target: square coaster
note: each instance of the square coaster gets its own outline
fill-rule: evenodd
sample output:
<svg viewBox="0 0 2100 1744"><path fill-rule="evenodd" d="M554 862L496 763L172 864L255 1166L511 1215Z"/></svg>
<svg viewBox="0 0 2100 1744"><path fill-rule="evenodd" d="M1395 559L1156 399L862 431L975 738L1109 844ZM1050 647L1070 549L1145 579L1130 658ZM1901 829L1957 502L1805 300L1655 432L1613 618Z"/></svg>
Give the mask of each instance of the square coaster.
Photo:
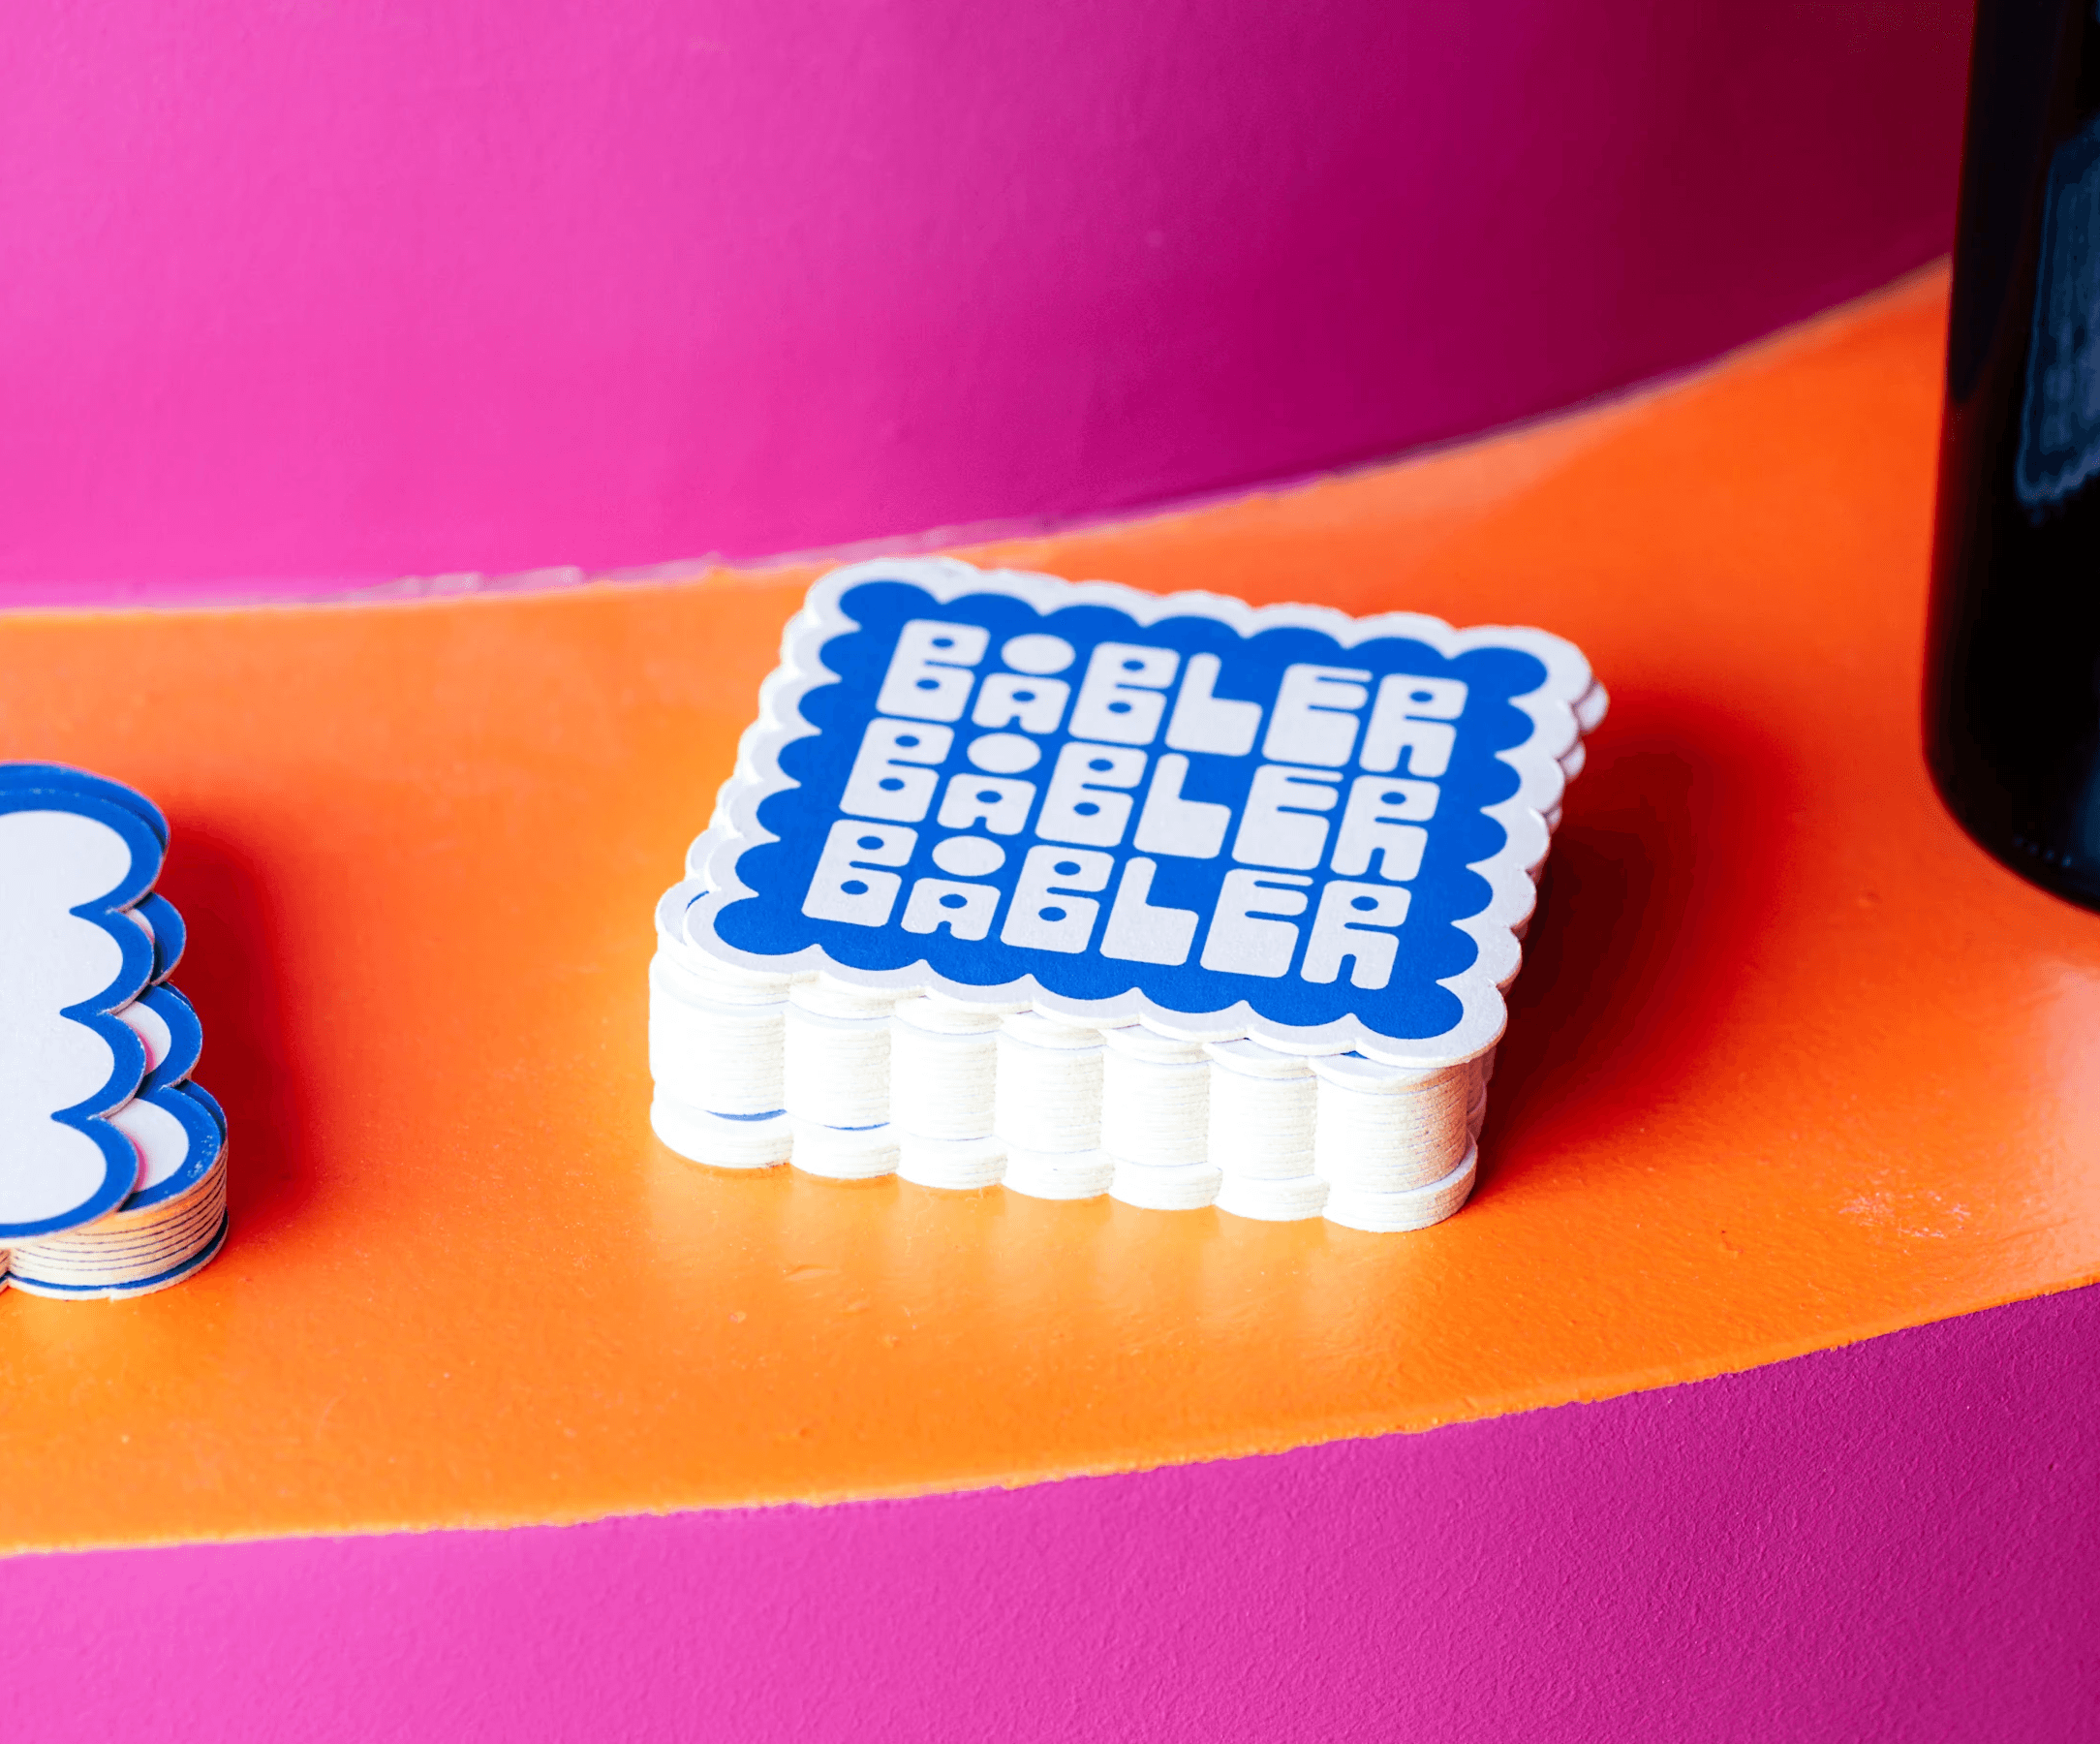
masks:
<svg viewBox="0 0 2100 1744"><path fill-rule="evenodd" d="M916 559L863 562L821 579L790 625L694 872L707 891L686 911L685 934L711 957L755 973L826 976L854 987L1028 1002L1043 1013L1103 1027L1133 1024L1193 1043L1243 1039L1304 1056L1352 1052L1406 1068L1453 1067L1495 1043L1565 782L1602 698L1579 650L1538 629L1455 628L1417 613L1357 618L1309 605L1258 607L1209 594L1150 595L1121 586Z"/></svg>

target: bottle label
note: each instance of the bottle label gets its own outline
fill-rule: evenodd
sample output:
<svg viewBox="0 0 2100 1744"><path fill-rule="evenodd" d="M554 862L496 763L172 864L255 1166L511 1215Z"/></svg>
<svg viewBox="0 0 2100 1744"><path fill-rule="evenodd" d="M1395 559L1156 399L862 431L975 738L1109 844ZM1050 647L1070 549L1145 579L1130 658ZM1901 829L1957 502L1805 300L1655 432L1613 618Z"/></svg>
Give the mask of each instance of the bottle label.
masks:
<svg viewBox="0 0 2100 1744"><path fill-rule="evenodd" d="M2052 161L2046 198L2020 446L2015 472L2016 494L2032 514L2060 506L2100 471L2100 116L2057 149Z"/></svg>

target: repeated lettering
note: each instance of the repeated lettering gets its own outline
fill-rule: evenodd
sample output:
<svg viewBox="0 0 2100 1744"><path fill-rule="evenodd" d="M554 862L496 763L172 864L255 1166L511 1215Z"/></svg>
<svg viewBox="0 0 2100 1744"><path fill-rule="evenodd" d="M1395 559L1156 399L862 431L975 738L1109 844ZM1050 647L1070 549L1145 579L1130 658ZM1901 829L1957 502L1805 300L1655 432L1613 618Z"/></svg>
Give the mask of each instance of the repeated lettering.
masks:
<svg viewBox="0 0 2100 1744"><path fill-rule="evenodd" d="M1458 679L1308 663L1286 665L1266 698L1246 694L1230 658L1132 641L1103 641L1084 650L1064 636L1028 632L999 643L982 626L927 618L903 625L848 772L802 910L815 919L980 942L996 933L1005 946L1176 967L1191 959L1218 973L1382 988L1391 981L1415 880L1423 867L1468 691ZM1204 909L1156 897L1165 867L1229 857ZM987 880L1008 862L1007 841L1021 856L1010 892ZM908 871L928 832L935 875Z"/></svg>

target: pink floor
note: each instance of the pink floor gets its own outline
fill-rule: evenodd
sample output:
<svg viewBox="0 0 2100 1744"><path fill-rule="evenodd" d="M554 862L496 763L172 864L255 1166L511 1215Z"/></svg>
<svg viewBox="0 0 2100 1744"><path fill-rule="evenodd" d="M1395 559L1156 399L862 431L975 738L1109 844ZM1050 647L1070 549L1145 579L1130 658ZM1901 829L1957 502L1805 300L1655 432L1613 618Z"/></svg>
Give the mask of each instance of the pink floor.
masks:
<svg viewBox="0 0 2100 1744"><path fill-rule="evenodd" d="M924 1500L612 1521L591 1526L16 1558L0 1584L0 1665L11 1734L38 1738L179 1737L276 1744L388 1740L797 1740L1199 1744L1414 1740L1592 1744L1677 1739L2062 1744L2100 1735L2100 1289L2038 1299L1712 1382L1433 1431L1231 1462Z"/></svg>

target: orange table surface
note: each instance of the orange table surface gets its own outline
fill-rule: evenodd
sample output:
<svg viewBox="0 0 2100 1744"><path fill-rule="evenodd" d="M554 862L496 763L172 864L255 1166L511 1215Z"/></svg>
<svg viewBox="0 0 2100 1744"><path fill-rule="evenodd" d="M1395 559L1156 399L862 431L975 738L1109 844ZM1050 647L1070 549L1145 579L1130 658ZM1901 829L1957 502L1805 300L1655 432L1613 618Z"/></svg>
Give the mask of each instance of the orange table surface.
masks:
<svg viewBox="0 0 2100 1744"><path fill-rule="evenodd" d="M36 1547L519 1521L968 1487L1219 1456L1462 1419L1711 1375L2090 1279L2100 1272L2100 920L2023 886L1964 841L1930 794L1919 752L1918 693L1945 281L1929 275L1660 391L1410 463L1193 512L1000 546L997 558L1078 576L1551 627L1584 645L1616 700L1567 808L1495 1086L1478 1194L1453 1222L1407 1237L1081 1204L695 1169L648 1136L644 1011L653 904L706 813L808 571L410 604L15 616L0 621L0 752L82 763L154 794L174 824L165 888L192 921L184 985L207 1025L201 1077L232 1114L234 1224L225 1255L183 1288L119 1306L0 1297L0 1546Z"/></svg>

